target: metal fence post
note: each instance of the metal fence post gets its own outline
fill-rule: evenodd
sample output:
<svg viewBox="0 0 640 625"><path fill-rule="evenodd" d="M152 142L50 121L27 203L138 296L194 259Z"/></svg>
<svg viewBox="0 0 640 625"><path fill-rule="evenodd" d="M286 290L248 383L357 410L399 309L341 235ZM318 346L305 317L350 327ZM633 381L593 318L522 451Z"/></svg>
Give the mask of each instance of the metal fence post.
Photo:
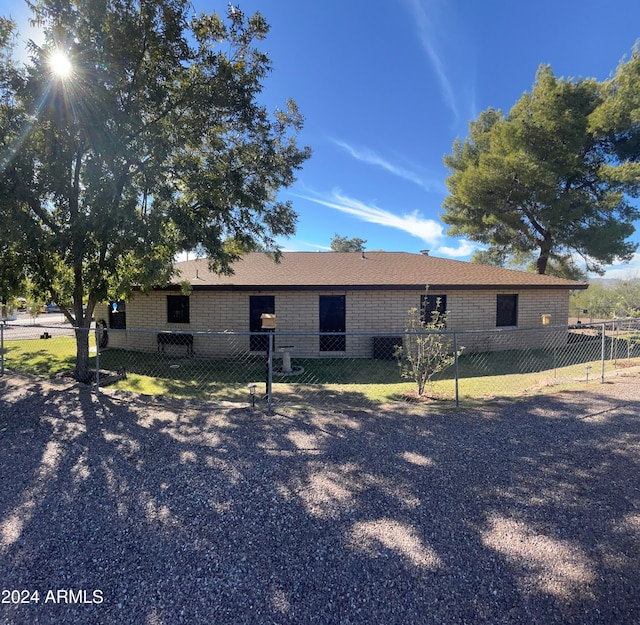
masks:
<svg viewBox="0 0 640 625"><path fill-rule="evenodd" d="M268 360L267 383L267 398L268 414L272 414L272 392L273 370L273 331L270 331L268 337L269 338L268 345Z"/></svg>
<svg viewBox="0 0 640 625"><path fill-rule="evenodd" d="M454 332L453 335L454 363L455 391L455 403L456 407L459 407L459 380L458 359L457 336L457 332Z"/></svg>
<svg viewBox="0 0 640 625"><path fill-rule="evenodd" d="M96 388L96 393L100 393L100 368L99 357L100 341L100 337L99 333L100 331L98 326L96 323L95 332L96 354L96 362L95 360L96 368L95 378Z"/></svg>
<svg viewBox="0 0 640 625"><path fill-rule="evenodd" d="M4 376L4 324L0 324L0 375Z"/></svg>
<svg viewBox="0 0 640 625"><path fill-rule="evenodd" d="M606 346L605 347L606 340L605 342L606 332L606 322L602 323L601 347L601 383L604 383L605 377L605 352Z"/></svg>

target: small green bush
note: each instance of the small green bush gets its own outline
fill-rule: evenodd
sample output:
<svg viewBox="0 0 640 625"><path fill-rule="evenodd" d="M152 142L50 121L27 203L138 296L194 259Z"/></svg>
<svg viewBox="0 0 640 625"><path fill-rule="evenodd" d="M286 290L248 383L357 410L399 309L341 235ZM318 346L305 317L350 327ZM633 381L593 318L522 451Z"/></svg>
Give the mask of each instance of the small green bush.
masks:
<svg viewBox="0 0 640 625"><path fill-rule="evenodd" d="M424 297L425 309L421 310L416 307L410 308L405 326L405 335L402 347L397 347L395 354L399 361L400 373L403 378L413 380L416 384L418 397L423 395L427 384L431 384L433 376L454 364L456 356L453 349L453 339L445 333L447 318L447 313L440 311L441 303L440 299L436 299L436 306L427 320L426 302L428 298ZM457 355L463 352L460 348Z"/></svg>

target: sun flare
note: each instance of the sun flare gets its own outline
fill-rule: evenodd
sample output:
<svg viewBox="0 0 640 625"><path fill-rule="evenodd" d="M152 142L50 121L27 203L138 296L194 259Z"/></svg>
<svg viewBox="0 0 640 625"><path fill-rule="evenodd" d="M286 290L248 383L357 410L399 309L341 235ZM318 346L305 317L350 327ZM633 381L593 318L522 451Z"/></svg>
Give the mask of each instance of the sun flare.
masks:
<svg viewBox="0 0 640 625"><path fill-rule="evenodd" d="M58 51L52 54L49 60L49 65L52 72L57 76L61 78L65 78L69 77L73 69L71 62L68 57L64 52Z"/></svg>

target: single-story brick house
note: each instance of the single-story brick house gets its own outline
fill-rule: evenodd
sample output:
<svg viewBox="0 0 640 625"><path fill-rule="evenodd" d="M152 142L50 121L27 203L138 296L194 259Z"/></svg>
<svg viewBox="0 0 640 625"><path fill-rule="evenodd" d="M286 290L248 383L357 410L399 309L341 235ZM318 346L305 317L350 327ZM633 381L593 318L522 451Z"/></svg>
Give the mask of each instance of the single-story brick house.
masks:
<svg viewBox="0 0 640 625"><path fill-rule="evenodd" d="M485 265L404 252L284 252L279 263L264 253L250 253L233 263L233 275L218 275L209 271L206 258L176 263L176 274L171 284L147 294L135 294L130 301L118 303L117 312L105 304L96 311L96 318L104 318L110 328L128 330L110 333L110 345L153 351L160 346L159 331L179 331L191 334L194 354L201 355L260 352L264 350L264 336L236 335L224 347L199 332L257 332L261 330L261 314L270 312L277 315L277 331L283 333L309 333L283 338L306 356L341 355L372 357L374 348L372 337L349 333L379 332L398 336L404 330L409 308L421 306L428 285L429 299L439 298L448 315L447 330L484 331L510 327L533 328L542 333L542 315L551 315L551 324L567 324L569 291L588 288L585 283ZM465 339L468 348L491 348L477 333ZM533 347L540 344L540 336L534 332L528 341ZM180 286L189 282L190 294L184 295ZM347 332L347 336L328 336L333 332ZM128 331L142 329L154 331L147 334Z"/></svg>

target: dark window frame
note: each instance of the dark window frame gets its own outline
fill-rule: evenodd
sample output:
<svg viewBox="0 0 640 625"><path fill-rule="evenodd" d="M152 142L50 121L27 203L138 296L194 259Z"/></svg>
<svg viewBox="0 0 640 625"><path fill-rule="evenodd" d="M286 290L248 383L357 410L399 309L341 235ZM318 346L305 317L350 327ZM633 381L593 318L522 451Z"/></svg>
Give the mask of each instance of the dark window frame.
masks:
<svg viewBox="0 0 640 625"><path fill-rule="evenodd" d="M167 323L180 324L190 324L190 298L186 295L167 295Z"/></svg>
<svg viewBox="0 0 640 625"><path fill-rule="evenodd" d="M445 314L447 310L447 295L443 294L422 294L420 300L420 318L423 323L431 324L433 319L432 314L436 309L440 314L441 316ZM440 307L437 306L437 300L440 299Z"/></svg>
<svg viewBox="0 0 640 625"><path fill-rule="evenodd" d="M319 295L319 330L321 334L319 338L319 351L324 352L346 352L346 319L346 295Z"/></svg>
<svg viewBox="0 0 640 625"><path fill-rule="evenodd" d="M271 295L253 295L249 297L249 329L251 333L258 333L263 332L261 314L275 314L275 296ZM262 334L250 334L250 346L249 348L251 352L266 352L268 349L268 335Z"/></svg>
<svg viewBox="0 0 640 625"><path fill-rule="evenodd" d="M119 302L114 302L109 305L108 318L109 328L114 329L126 329L126 302L122 301L117 301ZM117 303L116 312L113 311L113 303Z"/></svg>
<svg viewBox="0 0 640 625"><path fill-rule="evenodd" d="M518 325L518 294L498 294L496 298L496 327L514 327Z"/></svg>

